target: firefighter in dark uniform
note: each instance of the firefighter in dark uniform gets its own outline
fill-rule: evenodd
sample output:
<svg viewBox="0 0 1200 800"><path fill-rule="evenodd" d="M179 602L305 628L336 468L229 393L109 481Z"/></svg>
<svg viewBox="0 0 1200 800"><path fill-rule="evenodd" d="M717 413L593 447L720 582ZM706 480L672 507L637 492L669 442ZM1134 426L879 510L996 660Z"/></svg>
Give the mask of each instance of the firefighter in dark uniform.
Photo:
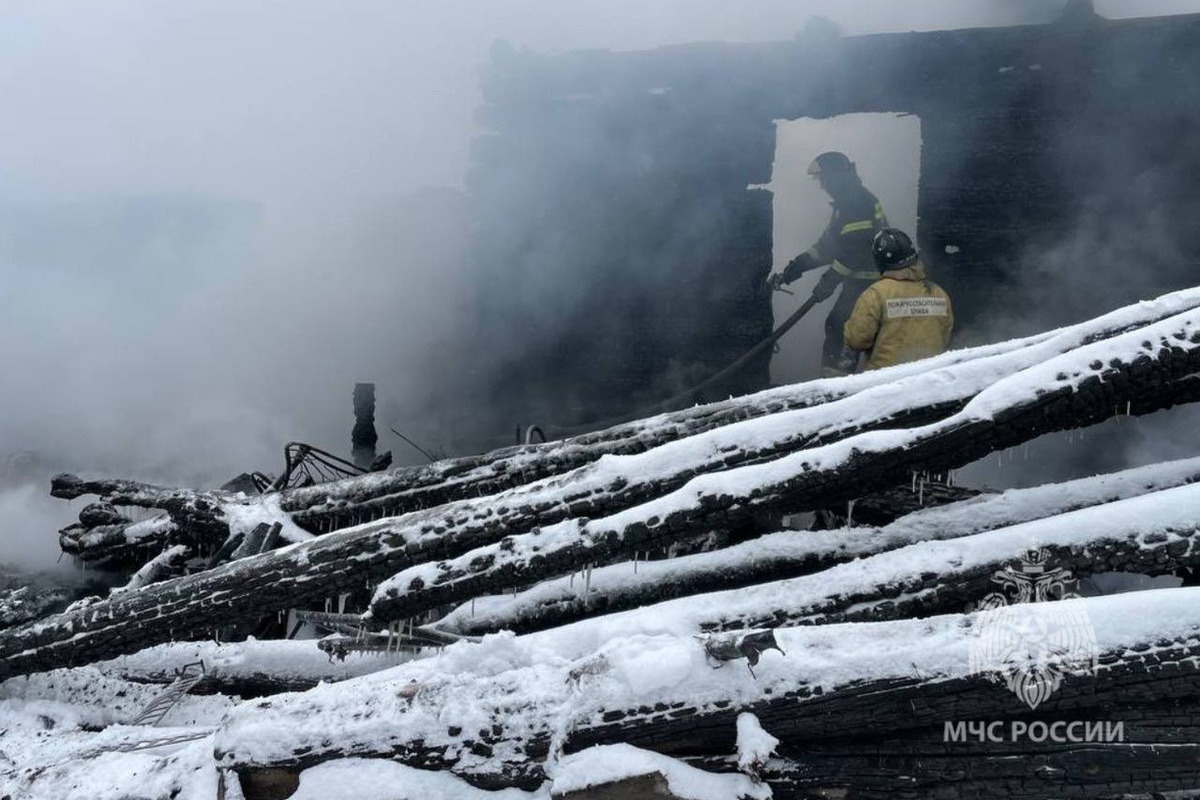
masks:
<svg viewBox="0 0 1200 800"><path fill-rule="evenodd" d="M825 321L825 336L822 354L822 377L834 377L854 373L858 355L844 346L843 328L859 296L881 276L875 265L872 254L872 243L876 234L889 226L882 206L876 197L864 187L852 162L841 152L826 152L814 159L808 170L832 200L833 212L829 225L815 245L792 260L782 271L769 276L768 283L773 289L791 283L807 272L827 266L813 294L820 300L828 299L841 286L841 291Z"/></svg>

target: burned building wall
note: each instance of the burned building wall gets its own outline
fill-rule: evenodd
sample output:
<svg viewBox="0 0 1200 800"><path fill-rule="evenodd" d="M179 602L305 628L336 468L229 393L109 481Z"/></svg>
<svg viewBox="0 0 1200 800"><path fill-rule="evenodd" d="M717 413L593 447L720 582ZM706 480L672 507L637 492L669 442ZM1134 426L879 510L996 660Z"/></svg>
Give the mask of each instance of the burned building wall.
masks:
<svg viewBox="0 0 1200 800"><path fill-rule="evenodd" d="M842 38L817 31L783 43L675 47L640 53L587 52L548 57L496 48L479 117L489 132L478 140L468 185L474 207L473 257L485 275L474 356L466 359L494 420L576 424L642 408L712 375L765 336L774 323L763 281L771 266L771 198L750 186L770 181L775 120L869 112L915 113L922 120L923 144L918 204L925 261L955 298L963 344L1077 319L1124 302L1194 282L1200 251L1186 224L1200 208L1200 147L1194 143L1200 51L1200 16L1112 22L1083 14L1052 25ZM706 399L760 389L768 383L766 354Z"/></svg>

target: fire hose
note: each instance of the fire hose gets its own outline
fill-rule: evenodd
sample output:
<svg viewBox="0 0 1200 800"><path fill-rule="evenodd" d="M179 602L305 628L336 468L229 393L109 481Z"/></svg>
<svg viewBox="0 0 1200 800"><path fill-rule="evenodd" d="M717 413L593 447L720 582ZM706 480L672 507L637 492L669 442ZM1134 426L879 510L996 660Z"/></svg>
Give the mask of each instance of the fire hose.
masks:
<svg viewBox="0 0 1200 800"><path fill-rule="evenodd" d="M818 304L829 297L831 293L822 292L823 287L819 285L812 295L790 316L767 336L734 361L699 384L649 407L642 408L617 417L576 426L549 426L556 437L564 437L612 426L636 419L674 410L696 401L703 391L737 373L749 362L770 348Z"/></svg>

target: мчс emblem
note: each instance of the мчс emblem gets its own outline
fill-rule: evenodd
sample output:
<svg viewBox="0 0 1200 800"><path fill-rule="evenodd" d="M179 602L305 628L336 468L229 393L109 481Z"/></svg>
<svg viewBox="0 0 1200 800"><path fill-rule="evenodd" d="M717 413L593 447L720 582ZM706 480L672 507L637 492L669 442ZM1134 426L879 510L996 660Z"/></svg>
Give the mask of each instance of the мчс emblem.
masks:
<svg viewBox="0 0 1200 800"><path fill-rule="evenodd" d="M1070 570L1049 566L1050 552L1044 548L1029 549L1019 566L1009 566L993 574L992 581L1003 589L988 595L975 607L981 612L976 623L976 635L970 645L969 670L972 674L986 674L1003 683L1032 709L1036 709L1060 687L1064 676L1087 674L1095 669L1098 651L1094 629L1082 603L1069 601L1080 597L1069 590L1076 582Z"/></svg>

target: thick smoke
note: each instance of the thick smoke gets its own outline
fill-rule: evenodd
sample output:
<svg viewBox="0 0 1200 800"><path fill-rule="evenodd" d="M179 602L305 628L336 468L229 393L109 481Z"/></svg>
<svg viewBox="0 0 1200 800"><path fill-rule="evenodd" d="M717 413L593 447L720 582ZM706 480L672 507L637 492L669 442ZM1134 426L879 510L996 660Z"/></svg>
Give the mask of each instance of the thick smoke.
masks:
<svg viewBox="0 0 1200 800"><path fill-rule="evenodd" d="M40 3L9 9L0 21L6 123L0 137L0 351L4 408L0 422L0 560L50 561L56 553L53 532L79 509L45 496L50 476L59 471L102 472L158 482L215 485L243 470L278 471L284 442L300 439L346 453L351 425L350 394L355 380L379 383L381 444L408 462L421 457L385 431L388 425L419 430L430 448L444 445L454 434L422 424L438 409L469 417L487 398L458 396L457 355L472 348L473 317L489 303L464 254L471 215L465 185L481 69L496 38L546 53L593 48L632 50L696 41L770 41L822 14L848 34L1044 21L1061 3L937 0L908 3L763 0L748 6L715 1L638 3L628 0L558 4L520 0L433 3L183 2L118 1L109 3ZM1185 11L1188 4L1112 2L1098 4L1104 14ZM690 229L680 225L674 254L686 253ZM512 347L519 350L529 330L514 328ZM552 284L538 287L553 302Z"/></svg>

